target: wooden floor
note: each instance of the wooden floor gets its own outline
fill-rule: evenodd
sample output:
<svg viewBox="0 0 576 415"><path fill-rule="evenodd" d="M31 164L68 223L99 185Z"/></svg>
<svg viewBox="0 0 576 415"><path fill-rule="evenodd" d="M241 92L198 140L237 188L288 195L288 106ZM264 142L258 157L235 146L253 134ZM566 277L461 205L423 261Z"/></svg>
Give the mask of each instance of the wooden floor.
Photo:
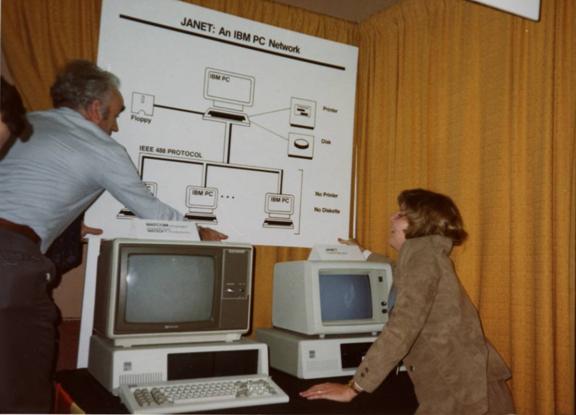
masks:
<svg viewBox="0 0 576 415"><path fill-rule="evenodd" d="M56 370L75 369L76 365L78 348L78 344L80 329L80 319L75 319L73 320L63 320L59 327L59 351Z"/></svg>

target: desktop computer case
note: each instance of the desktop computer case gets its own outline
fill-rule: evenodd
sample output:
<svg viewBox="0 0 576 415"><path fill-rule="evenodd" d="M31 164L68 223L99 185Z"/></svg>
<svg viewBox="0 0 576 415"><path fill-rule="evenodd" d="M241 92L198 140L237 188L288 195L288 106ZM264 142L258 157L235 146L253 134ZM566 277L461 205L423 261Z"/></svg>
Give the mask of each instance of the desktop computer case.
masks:
<svg viewBox="0 0 576 415"><path fill-rule="evenodd" d="M281 329L272 328L256 330L256 339L268 345L270 366L302 379L312 379L353 375L366 352L376 338L370 334L348 335L336 335L323 337L305 335Z"/></svg>
<svg viewBox="0 0 576 415"><path fill-rule="evenodd" d="M223 342L161 345L124 347L114 345L97 335L92 335L90 343L88 370L110 393L116 394L120 385L138 385L166 381L168 377L167 369L168 365L168 356L172 354L202 353L208 352L257 350L258 355L257 374L268 374L268 349L265 343L244 339L233 342Z"/></svg>

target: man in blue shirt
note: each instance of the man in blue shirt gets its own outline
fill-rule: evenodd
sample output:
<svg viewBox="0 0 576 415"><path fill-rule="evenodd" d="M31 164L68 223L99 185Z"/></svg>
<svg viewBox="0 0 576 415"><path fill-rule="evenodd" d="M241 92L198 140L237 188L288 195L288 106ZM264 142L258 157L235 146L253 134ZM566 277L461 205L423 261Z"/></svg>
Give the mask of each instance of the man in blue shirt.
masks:
<svg viewBox="0 0 576 415"><path fill-rule="evenodd" d="M72 61L60 72L50 91L55 109L31 113L28 117L34 132L27 142L16 141L0 163L0 289L0 412L50 413L52 393L52 378L56 339L57 308L48 294L48 285L55 272L53 263L44 254L56 238L106 190L138 216L145 219L183 220L182 214L154 197L146 188L124 147L111 138L110 134L118 131L117 118L124 108L124 102L119 90L119 81L116 76L87 61ZM213 230L205 229L200 231L204 239L220 240L227 237Z"/></svg>

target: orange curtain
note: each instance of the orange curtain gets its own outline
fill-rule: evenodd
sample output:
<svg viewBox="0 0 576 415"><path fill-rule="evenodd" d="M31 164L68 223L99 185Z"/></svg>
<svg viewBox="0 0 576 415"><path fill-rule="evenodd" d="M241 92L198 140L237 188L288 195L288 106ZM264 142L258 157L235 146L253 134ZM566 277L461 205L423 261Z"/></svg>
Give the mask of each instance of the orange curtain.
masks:
<svg viewBox="0 0 576 415"><path fill-rule="evenodd" d="M576 137L576 10L574 2L546 0L542 2L542 17L538 23L462 0L415 1L405 0L360 24L360 51L357 124L358 188L358 239L367 247L393 255L386 245L388 218L396 206L395 197L404 188L425 187L451 195L460 207L471 238L453 254L460 277L478 308L487 334L513 368L513 394L520 414L574 414L574 296Z"/></svg>
<svg viewBox="0 0 576 415"><path fill-rule="evenodd" d="M99 29L100 1L84 0L11 0L2 2L2 47L6 60L6 65L11 73L15 83L22 95L25 106L30 110L46 109L51 107L49 88L54 80L57 69L71 59L96 60Z"/></svg>

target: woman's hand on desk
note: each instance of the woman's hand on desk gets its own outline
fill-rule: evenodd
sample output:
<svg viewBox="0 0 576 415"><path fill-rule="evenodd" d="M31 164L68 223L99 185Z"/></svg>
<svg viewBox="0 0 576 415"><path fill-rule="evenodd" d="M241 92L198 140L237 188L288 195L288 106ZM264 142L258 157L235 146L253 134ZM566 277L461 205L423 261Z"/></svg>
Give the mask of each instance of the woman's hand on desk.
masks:
<svg viewBox="0 0 576 415"><path fill-rule="evenodd" d="M357 396L358 392L354 391L352 388L345 384L333 383L324 383L315 385L304 391L300 392L300 396L309 400L323 399L341 402L349 402Z"/></svg>

